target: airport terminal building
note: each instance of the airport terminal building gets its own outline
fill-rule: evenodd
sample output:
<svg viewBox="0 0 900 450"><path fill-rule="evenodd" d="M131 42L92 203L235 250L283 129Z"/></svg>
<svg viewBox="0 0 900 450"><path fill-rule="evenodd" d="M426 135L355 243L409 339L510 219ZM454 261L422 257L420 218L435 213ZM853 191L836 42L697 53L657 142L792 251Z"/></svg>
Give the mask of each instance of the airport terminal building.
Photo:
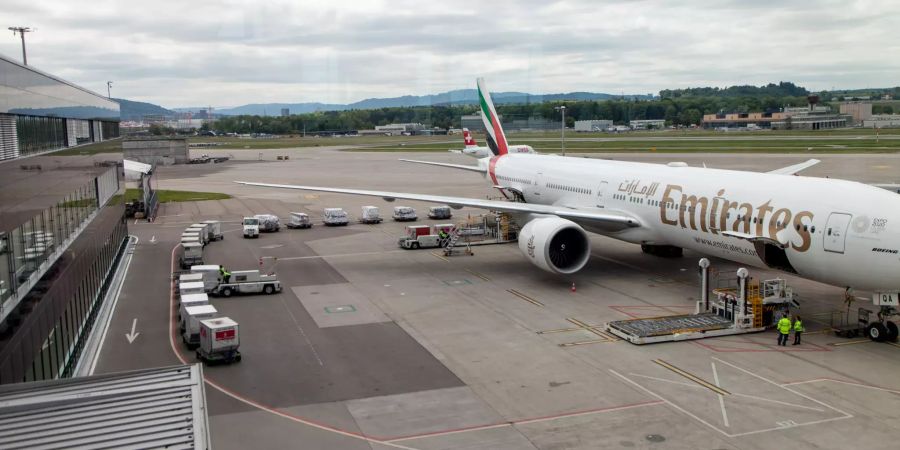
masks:
<svg viewBox="0 0 900 450"><path fill-rule="evenodd" d="M119 104L103 96L0 55L0 384L60 378L71 375L95 319L117 261L121 257L128 235L121 194L124 189L121 154L82 154L76 146L119 137Z"/></svg>

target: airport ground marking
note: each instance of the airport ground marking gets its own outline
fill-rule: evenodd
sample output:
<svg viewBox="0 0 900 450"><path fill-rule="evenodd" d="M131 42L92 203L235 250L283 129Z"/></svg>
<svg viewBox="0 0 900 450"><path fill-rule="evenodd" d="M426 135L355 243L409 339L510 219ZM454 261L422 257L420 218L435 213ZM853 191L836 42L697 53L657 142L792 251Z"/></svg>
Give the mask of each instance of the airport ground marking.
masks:
<svg viewBox="0 0 900 450"><path fill-rule="evenodd" d="M472 270L468 268L463 269L469 273L483 280L484 281L490 281L492 280L488 277Z"/></svg>
<svg viewBox="0 0 900 450"><path fill-rule="evenodd" d="M320 366L325 366L314 346L308 337L294 314L290 309L285 301L283 296L279 296L282 304L290 316L296 327L308 345L317 361Z"/></svg>
<svg viewBox="0 0 900 450"><path fill-rule="evenodd" d="M430 252L431 255L446 262L449 262L449 259L445 258L445 257L433 252Z"/></svg>
<svg viewBox="0 0 900 450"><path fill-rule="evenodd" d="M491 429L551 421L568 418L614 412L649 406L660 405L665 402L655 400L614 406L589 409L523 419L516 419L508 421L482 425L477 425L448 430L437 431L405 436L389 438L385 438L385 442L396 442L457 434L466 432L481 431Z"/></svg>
<svg viewBox="0 0 900 450"><path fill-rule="evenodd" d="M855 386L870 389L896 394L900 394L900 389L892 389L869 384L824 377L825 378L818 378L814 379L783 383L782 386L791 386L798 385L821 382L831 382Z"/></svg>
<svg viewBox="0 0 900 450"><path fill-rule="evenodd" d="M730 393L717 385L713 384L694 375L667 362L661 359L655 359L653 362L689 380L714 392L720 395L730 395Z"/></svg>
<svg viewBox="0 0 900 450"><path fill-rule="evenodd" d="M363 434L344 430L328 425L315 422L262 404L238 394L210 379L204 374L204 382L211 387L236 400L255 408L300 424L306 425L320 430L334 433L343 436L367 442L404 450L418 450L414 448L370 437ZM190 364L177 348L175 340L175 313L174 280L170 281L169 324L168 332L170 347L178 360L185 365ZM175 266L175 255L180 243L173 246L171 253L170 269L174 274Z"/></svg>
<svg viewBox="0 0 900 450"><path fill-rule="evenodd" d="M717 393L717 395L722 415L723 421L724 426L730 428L727 412L725 407L724 396L722 393ZM716 367L714 362L711 362L711 367L712 369L714 382L717 387L720 387L720 383L717 372Z"/></svg>
<svg viewBox="0 0 900 450"><path fill-rule="evenodd" d="M88 375L93 375L100 357L98 356L102 353L102 349L105 342L107 333L119 299L132 258L128 257L123 268L123 272L122 279L117 288L115 296L102 333L99 343L97 347L96 354L91 364ZM135 235L129 235L129 238L133 238L132 249L136 246L139 241L139 237Z"/></svg>
<svg viewBox="0 0 900 450"><path fill-rule="evenodd" d="M838 346L839 346L853 345L874 342L869 339L860 339L862 340L848 341L828 344L828 345L837 347Z"/></svg>
<svg viewBox="0 0 900 450"><path fill-rule="evenodd" d="M534 305L539 307L543 307L544 305L543 303L518 291L515 289L507 289L507 291L513 295Z"/></svg>

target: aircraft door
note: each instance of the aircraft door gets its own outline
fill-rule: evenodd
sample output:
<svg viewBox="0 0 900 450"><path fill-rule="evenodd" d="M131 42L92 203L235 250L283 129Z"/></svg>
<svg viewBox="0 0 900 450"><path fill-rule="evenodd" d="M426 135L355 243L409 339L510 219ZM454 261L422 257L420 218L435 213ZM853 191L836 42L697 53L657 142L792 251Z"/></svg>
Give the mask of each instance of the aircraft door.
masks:
<svg viewBox="0 0 900 450"><path fill-rule="evenodd" d="M533 188L533 195L539 197L541 196L542 186L541 187L542 179L542 173L538 172L535 176Z"/></svg>
<svg viewBox="0 0 900 450"><path fill-rule="evenodd" d="M601 181L597 188L595 203L596 207L601 208L605 208L605 199L604 199L606 188L607 190L608 182L606 181Z"/></svg>
<svg viewBox="0 0 900 450"><path fill-rule="evenodd" d="M846 234L852 215L843 213L832 213L828 218L824 232L824 250L837 253L844 253L845 248Z"/></svg>

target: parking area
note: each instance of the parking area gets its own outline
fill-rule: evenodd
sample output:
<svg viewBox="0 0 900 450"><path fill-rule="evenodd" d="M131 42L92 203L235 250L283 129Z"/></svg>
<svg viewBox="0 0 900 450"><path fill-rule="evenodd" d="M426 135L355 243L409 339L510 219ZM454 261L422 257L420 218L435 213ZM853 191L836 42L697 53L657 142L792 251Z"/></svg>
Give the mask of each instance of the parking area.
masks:
<svg viewBox="0 0 900 450"><path fill-rule="evenodd" d="M844 310L843 289L753 268L757 279L784 277L799 295L808 331L801 346L776 347L773 332L634 347L602 331L601 324L614 320L691 312L699 293L696 253L672 260L643 254L637 246L593 235L591 263L575 276L555 276L528 264L514 244L475 247L474 255L445 257L431 250L401 250L396 243L406 225L389 221L377 225L321 226L323 207L343 207L355 218L363 205L376 204L385 212L395 205L378 199L262 189L233 184L236 180L350 187L481 197L492 194L489 183L478 175L402 164L399 157L468 163L463 156L352 153L317 148L285 161L242 161L210 166L178 166L159 168L160 188L226 192L236 197L226 200L164 204L156 221L128 224L139 240L96 370L106 372L194 361L194 356L176 336L175 299L171 287L176 247L186 225L208 219L221 220L225 239L206 246L203 260L235 270L259 268L261 258L282 282L282 293L210 299L218 312L241 323L241 363L205 367L211 434L214 448L358 448L474 449L569 448L802 448L852 446L887 449L900 435L896 424L900 416L900 346L845 339L824 332L834 310ZM889 155L851 160L836 154L812 170L834 173L845 170L861 181L886 181L900 166ZM259 239L241 239L241 216L269 212L285 218L290 210L309 213L316 225L310 229L263 233ZM797 161L794 156L762 157L730 158L732 166L762 170ZM721 158L663 156L670 159L728 167ZM719 274L733 274L738 265L713 259ZM456 219L481 212L460 209ZM423 215L426 204L409 203ZM140 334L131 341L124 335L132 331Z"/></svg>

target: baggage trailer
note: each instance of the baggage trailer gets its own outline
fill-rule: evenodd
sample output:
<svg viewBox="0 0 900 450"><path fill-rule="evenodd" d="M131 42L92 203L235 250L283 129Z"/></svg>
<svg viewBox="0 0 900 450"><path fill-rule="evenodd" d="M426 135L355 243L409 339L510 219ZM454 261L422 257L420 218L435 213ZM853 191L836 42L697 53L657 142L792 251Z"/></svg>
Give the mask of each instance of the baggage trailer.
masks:
<svg viewBox="0 0 900 450"><path fill-rule="evenodd" d="M214 295L226 297L230 297L235 294L258 294L263 293L269 295L282 291L282 287L275 274L260 274L260 270L246 270L244 271L235 271L231 272L231 277L228 283L221 283L210 292Z"/></svg>
<svg viewBox="0 0 900 450"><path fill-rule="evenodd" d="M197 233L201 241L204 246L209 243L209 237L207 231L207 227L203 224L193 224L185 230L185 233Z"/></svg>
<svg viewBox="0 0 900 450"><path fill-rule="evenodd" d="M187 269L194 265L203 265L203 247L200 243L192 242L182 243L180 250L179 261L181 269Z"/></svg>
<svg viewBox="0 0 900 450"><path fill-rule="evenodd" d="M178 292L181 296L189 294L200 294L205 293L204 284L203 282L187 282L183 283L179 283L178 288Z"/></svg>
<svg viewBox="0 0 900 450"><path fill-rule="evenodd" d="M179 283L195 282L203 282L202 274L194 273L181 273L178 278Z"/></svg>
<svg viewBox="0 0 900 450"><path fill-rule="evenodd" d="M208 240L211 241L223 240L224 236L221 230L221 222L217 220L207 220L202 222L207 226L207 230Z"/></svg>
<svg viewBox="0 0 900 450"><path fill-rule="evenodd" d="M277 216L270 214L258 214L253 216L259 221L259 231L264 232L276 232L280 231L280 220Z"/></svg>
<svg viewBox="0 0 900 450"><path fill-rule="evenodd" d="M450 207L446 205L442 205L440 206L435 206L429 207L428 217L432 219L443 220L452 218L452 212Z"/></svg>
<svg viewBox="0 0 900 450"><path fill-rule="evenodd" d="M204 293L205 294L188 294L181 296L180 301L178 317L178 322L181 323L181 329L183 332L185 320L187 314L185 310L188 307L209 305L209 300L208 295Z"/></svg>
<svg viewBox="0 0 900 450"><path fill-rule="evenodd" d="M345 226L349 224L349 217L347 213L341 208L325 208L323 216L323 223L327 226Z"/></svg>
<svg viewBox="0 0 900 450"><path fill-rule="evenodd" d="M187 345L189 349L193 349L199 346L200 342L200 320L215 318L217 315L217 311L215 307L211 305L203 305L201 306L193 306L185 308L186 314L184 322L183 320L182 336L183 342Z"/></svg>
<svg viewBox="0 0 900 450"><path fill-rule="evenodd" d="M380 214L378 207L374 206L363 206L361 215L358 221L363 224L377 224L382 222L383 220Z"/></svg>
<svg viewBox="0 0 900 450"><path fill-rule="evenodd" d="M196 352L196 358L201 361L208 363L217 362L224 362L228 364L241 361L241 355L238 349L240 342L239 328L238 323L227 317L219 317L221 318L208 319L200 321L200 345Z"/></svg>
<svg viewBox="0 0 900 450"><path fill-rule="evenodd" d="M204 292L210 292L218 286L221 280L220 281L219 265L195 265L190 268L192 274L199 274L202 276L202 280L204 287Z"/></svg>
<svg viewBox="0 0 900 450"><path fill-rule="evenodd" d="M402 222L403 221L417 221L417 216L416 211L412 207L404 206L398 206L394 207L392 216L393 220Z"/></svg>
<svg viewBox="0 0 900 450"><path fill-rule="evenodd" d="M290 219L286 226L292 229L301 229L310 228L314 225L310 222L308 214L300 212L289 212Z"/></svg>

